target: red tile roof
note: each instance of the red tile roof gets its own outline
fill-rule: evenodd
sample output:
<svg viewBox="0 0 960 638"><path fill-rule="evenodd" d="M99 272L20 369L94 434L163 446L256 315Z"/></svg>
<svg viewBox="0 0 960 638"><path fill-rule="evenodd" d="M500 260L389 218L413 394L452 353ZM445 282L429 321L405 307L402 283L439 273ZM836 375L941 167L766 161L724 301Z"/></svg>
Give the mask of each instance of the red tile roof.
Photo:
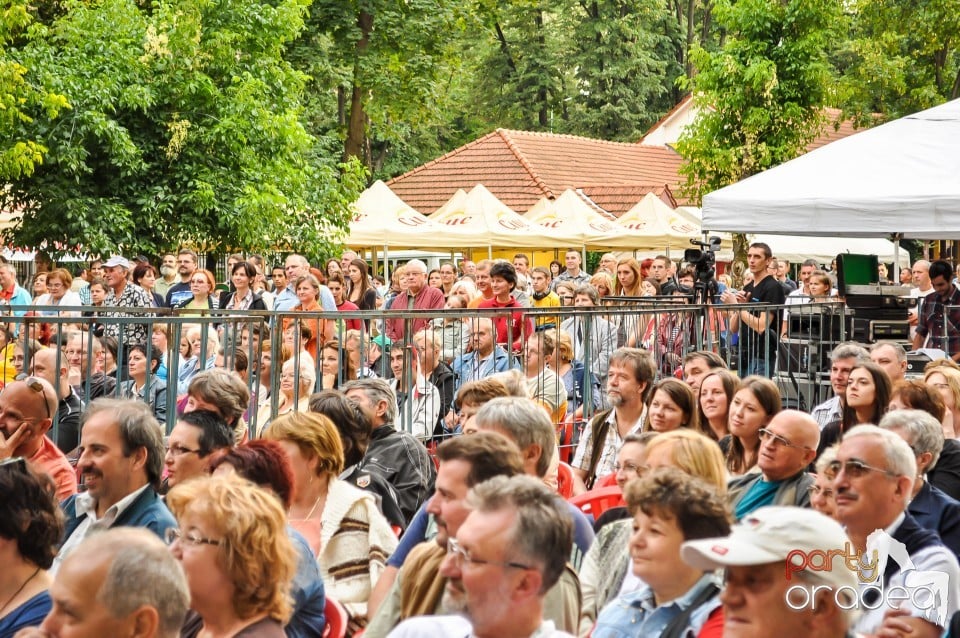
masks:
<svg viewBox="0 0 960 638"><path fill-rule="evenodd" d="M386 183L401 199L420 212L429 214L446 202L458 188L469 190L480 182L505 204L522 214L543 197L554 199L567 189L590 185L646 187L648 192L655 185L666 185L678 192L680 156L670 148L596 140L574 136L498 129Z"/></svg>
<svg viewBox="0 0 960 638"><path fill-rule="evenodd" d="M806 152L810 151L858 132L866 129L864 128L858 129L854 127L852 120L848 119L842 120L842 110L831 108L825 108L824 113L826 117L826 121L819 136L807 145Z"/></svg>
<svg viewBox="0 0 960 638"><path fill-rule="evenodd" d="M634 185L620 186L594 185L584 186L577 189L578 194L589 204L599 211L614 219L619 217L633 207L647 194L652 192L673 209L678 206L678 202L670 186L666 184L658 185Z"/></svg>

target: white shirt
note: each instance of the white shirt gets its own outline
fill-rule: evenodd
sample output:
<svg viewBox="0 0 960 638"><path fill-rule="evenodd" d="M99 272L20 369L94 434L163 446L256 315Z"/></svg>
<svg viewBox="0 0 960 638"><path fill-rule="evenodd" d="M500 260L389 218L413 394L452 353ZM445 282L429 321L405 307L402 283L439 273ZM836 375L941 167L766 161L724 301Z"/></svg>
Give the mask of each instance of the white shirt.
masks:
<svg viewBox="0 0 960 638"><path fill-rule="evenodd" d="M421 616L408 619L402 622L388 634L388 638L419 638L435 636L445 638L470 638L474 636L471 623L464 617L451 615L443 616ZM553 622L549 620L545 620L529 638L573 638L571 634L557 630Z"/></svg>
<svg viewBox="0 0 960 638"><path fill-rule="evenodd" d="M146 484L118 501L108 508L102 517L97 516L97 500L86 492L78 494L74 502L76 516L84 518L62 545L50 570L54 574L65 557L89 535L109 529L120 515L147 489L152 489L150 485Z"/></svg>

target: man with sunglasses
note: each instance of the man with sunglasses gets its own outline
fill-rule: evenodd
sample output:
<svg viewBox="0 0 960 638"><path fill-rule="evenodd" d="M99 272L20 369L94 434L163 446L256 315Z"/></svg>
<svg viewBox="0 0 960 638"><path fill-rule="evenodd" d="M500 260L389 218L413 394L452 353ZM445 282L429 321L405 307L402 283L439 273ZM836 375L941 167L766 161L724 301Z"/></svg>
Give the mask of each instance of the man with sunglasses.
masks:
<svg viewBox="0 0 960 638"><path fill-rule="evenodd" d="M77 492L76 474L65 456L47 435L52 425L52 420L57 408L56 391L46 380L38 377L28 377L22 381L16 381L6 386L0 396L0 460L20 456L26 458L36 471L45 473L51 477L56 485L56 495L58 500L66 499Z"/></svg>
<svg viewBox="0 0 960 638"><path fill-rule="evenodd" d="M442 604L451 615L416 618L403 623L390 635L399 638L410 636L472 636L476 638L499 638L503 636L550 638L567 637L571 635L558 630L552 621L544 619L544 599L566 570L565 560L572 548L572 523L564 500L536 479L528 476L498 476L472 488L467 500L472 509L455 536L449 539L447 554L440 567L440 572L447 580Z"/></svg>
<svg viewBox="0 0 960 638"><path fill-rule="evenodd" d="M810 508L809 487L816 481L805 470L815 458L820 436L818 424L809 414L794 410L785 410L778 413L770 422L767 427L760 430L760 447L757 464L761 472L748 474L731 482L728 495L735 518L739 520L761 507L772 505L792 505Z"/></svg>
<svg viewBox="0 0 960 638"><path fill-rule="evenodd" d="M960 567L954 554L945 547L936 533L922 528L907 510L917 470L915 455L906 442L894 432L867 424L848 430L840 444L835 461L829 465L834 477L838 520L845 526L854 551L870 555L879 550L887 559L885 565L879 563L867 579L860 578L860 596L866 604L863 614L854 628L858 633L873 634L880 629L889 606L880 597L889 600L896 596L900 601L899 608L910 614L895 620L910 628L910 636L940 636L960 603ZM915 586L925 577L931 577L930 583L924 582L927 596ZM943 614L937 613L939 603L945 607ZM866 581L875 576L882 584Z"/></svg>

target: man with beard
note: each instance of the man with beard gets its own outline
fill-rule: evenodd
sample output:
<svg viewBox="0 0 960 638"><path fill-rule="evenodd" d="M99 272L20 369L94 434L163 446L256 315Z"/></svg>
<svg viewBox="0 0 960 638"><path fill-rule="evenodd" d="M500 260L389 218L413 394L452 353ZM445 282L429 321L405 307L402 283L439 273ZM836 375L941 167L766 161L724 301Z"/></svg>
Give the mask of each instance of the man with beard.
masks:
<svg viewBox="0 0 960 638"><path fill-rule="evenodd" d="M456 533L447 543L447 554L441 563L440 572L447 580L443 598L443 608L458 615L427 617L407 620L390 635L399 638L409 636L473 636L477 638L527 637L550 638L571 635L558 630L552 621L544 619L544 599L565 571L564 557L571 551L572 526L563 499L532 477L518 476L509 478L500 476L479 484L470 491L467 501L472 510Z"/></svg>
<svg viewBox="0 0 960 638"><path fill-rule="evenodd" d="M167 253L162 256L160 271L161 278L157 279L154 285L154 291L165 298L168 291L177 281L177 258L175 254L171 253Z"/></svg>
<svg viewBox="0 0 960 638"><path fill-rule="evenodd" d="M53 568L58 568L60 561L87 537L109 528L124 526L147 528L162 539L168 528L176 527L176 521L157 494L164 462L164 448L161 428L148 405L142 401L100 398L91 403L83 418L78 468L87 491L64 501L61 506L66 518L64 539Z"/></svg>
<svg viewBox="0 0 960 638"><path fill-rule="evenodd" d="M446 581L439 571L447 552L448 539L454 536L469 513L466 503L468 491L477 484L495 476L515 476L523 473L523 465L518 448L503 435L488 432L448 440L437 448L439 464L436 482L436 491L426 505L426 511L434 516L438 533L435 539L422 542L411 551L400 570L389 594L372 618L365 631L366 638L383 637L402 620L414 616L436 614L440 608L441 599Z"/></svg>
<svg viewBox="0 0 960 638"><path fill-rule="evenodd" d="M571 465L576 476L590 489L598 477L613 473L619 450L626 436L640 432L646 415L646 405L657 370L652 355L646 350L624 347L614 351L610 358L607 376L607 398L612 408L598 413L587 425L583 432Z"/></svg>

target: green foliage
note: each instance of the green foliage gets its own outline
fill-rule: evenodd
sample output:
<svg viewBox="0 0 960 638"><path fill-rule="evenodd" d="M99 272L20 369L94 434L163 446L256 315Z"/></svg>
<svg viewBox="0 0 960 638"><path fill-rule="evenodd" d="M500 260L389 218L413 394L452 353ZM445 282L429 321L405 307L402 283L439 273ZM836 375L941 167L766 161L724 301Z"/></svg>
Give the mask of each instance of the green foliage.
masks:
<svg viewBox="0 0 960 638"><path fill-rule="evenodd" d="M0 15L0 140L0 180L15 180L31 175L44 160L47 150L46 146L32 135L30 130L33 120L31 113L38 112L44 117L56 118L62 110L70 108L65 96L39 88L29 75L29 69L19 62L10 47L14 43L26 33L34 22L26 4L20 0L14 0L5 4Z"/></svg>
<svg viewBox="0 0 960 638"><path fill-rule="evenodd" d="M850 4L851 36L840 41L834 51L835 63L842 73L839 89L839 104L863 122L876 112L893 119L934 106L946 100L960 98L960 54L956 46L957 35L960 31L960 0L922 0L915 2L879 2L859 0Z"/></svg>
<svg viewBox="0 0 960 638"><path fill-rule="evenodd" d="M32 175L11 181L5 204L24 208L23 222L6 237L20 246L38 246L46 242L62 249L80 245L92 254L111 251L156 252L186 242L209 250L291 248L319 254L339 239L347 223L347 203L358 190L358 167L339 167L316 152L317 143L300 121L304 77L282 59L283 45L299 36L306 4L300 0L284 0L271 4L248 0L173 0L142 7L130 0L104 0L96 4L72 3L51 27L21 48L19 55L47 89L65 95L73 108L59 118L35 115L31 131L49 150L48 161Z"/></svg>
<svg viewBox="0 0 960 638"><path fill-rule="evenodd" d="M627 2L620 0L579 0L572 32L573 51L567 67L575 69L576 82L570 109L571 129L588 136L621 141L637 141L665 111L673 107L678 97L671 88L683 71L677 60L677 50L682 48L681 33L676 20L661 2L654 0Z"/></svg>
<svg viewBox="0 0 960 638"><path fill-rule="evenodd" d="M715 4L714 13L718 25L728 33L724 45L714 53L697 46L691 54L699 73L686 83L693 90L700 117L682 136L676 147L686 160L681 172L686 176L689 193L699 201L703 194L795 157L816 134L822 124L822 108L827 100L831 74L826 55L830 43L841 31L840 1L834 0L748 0L739 1L723 0Z"/></svg>

